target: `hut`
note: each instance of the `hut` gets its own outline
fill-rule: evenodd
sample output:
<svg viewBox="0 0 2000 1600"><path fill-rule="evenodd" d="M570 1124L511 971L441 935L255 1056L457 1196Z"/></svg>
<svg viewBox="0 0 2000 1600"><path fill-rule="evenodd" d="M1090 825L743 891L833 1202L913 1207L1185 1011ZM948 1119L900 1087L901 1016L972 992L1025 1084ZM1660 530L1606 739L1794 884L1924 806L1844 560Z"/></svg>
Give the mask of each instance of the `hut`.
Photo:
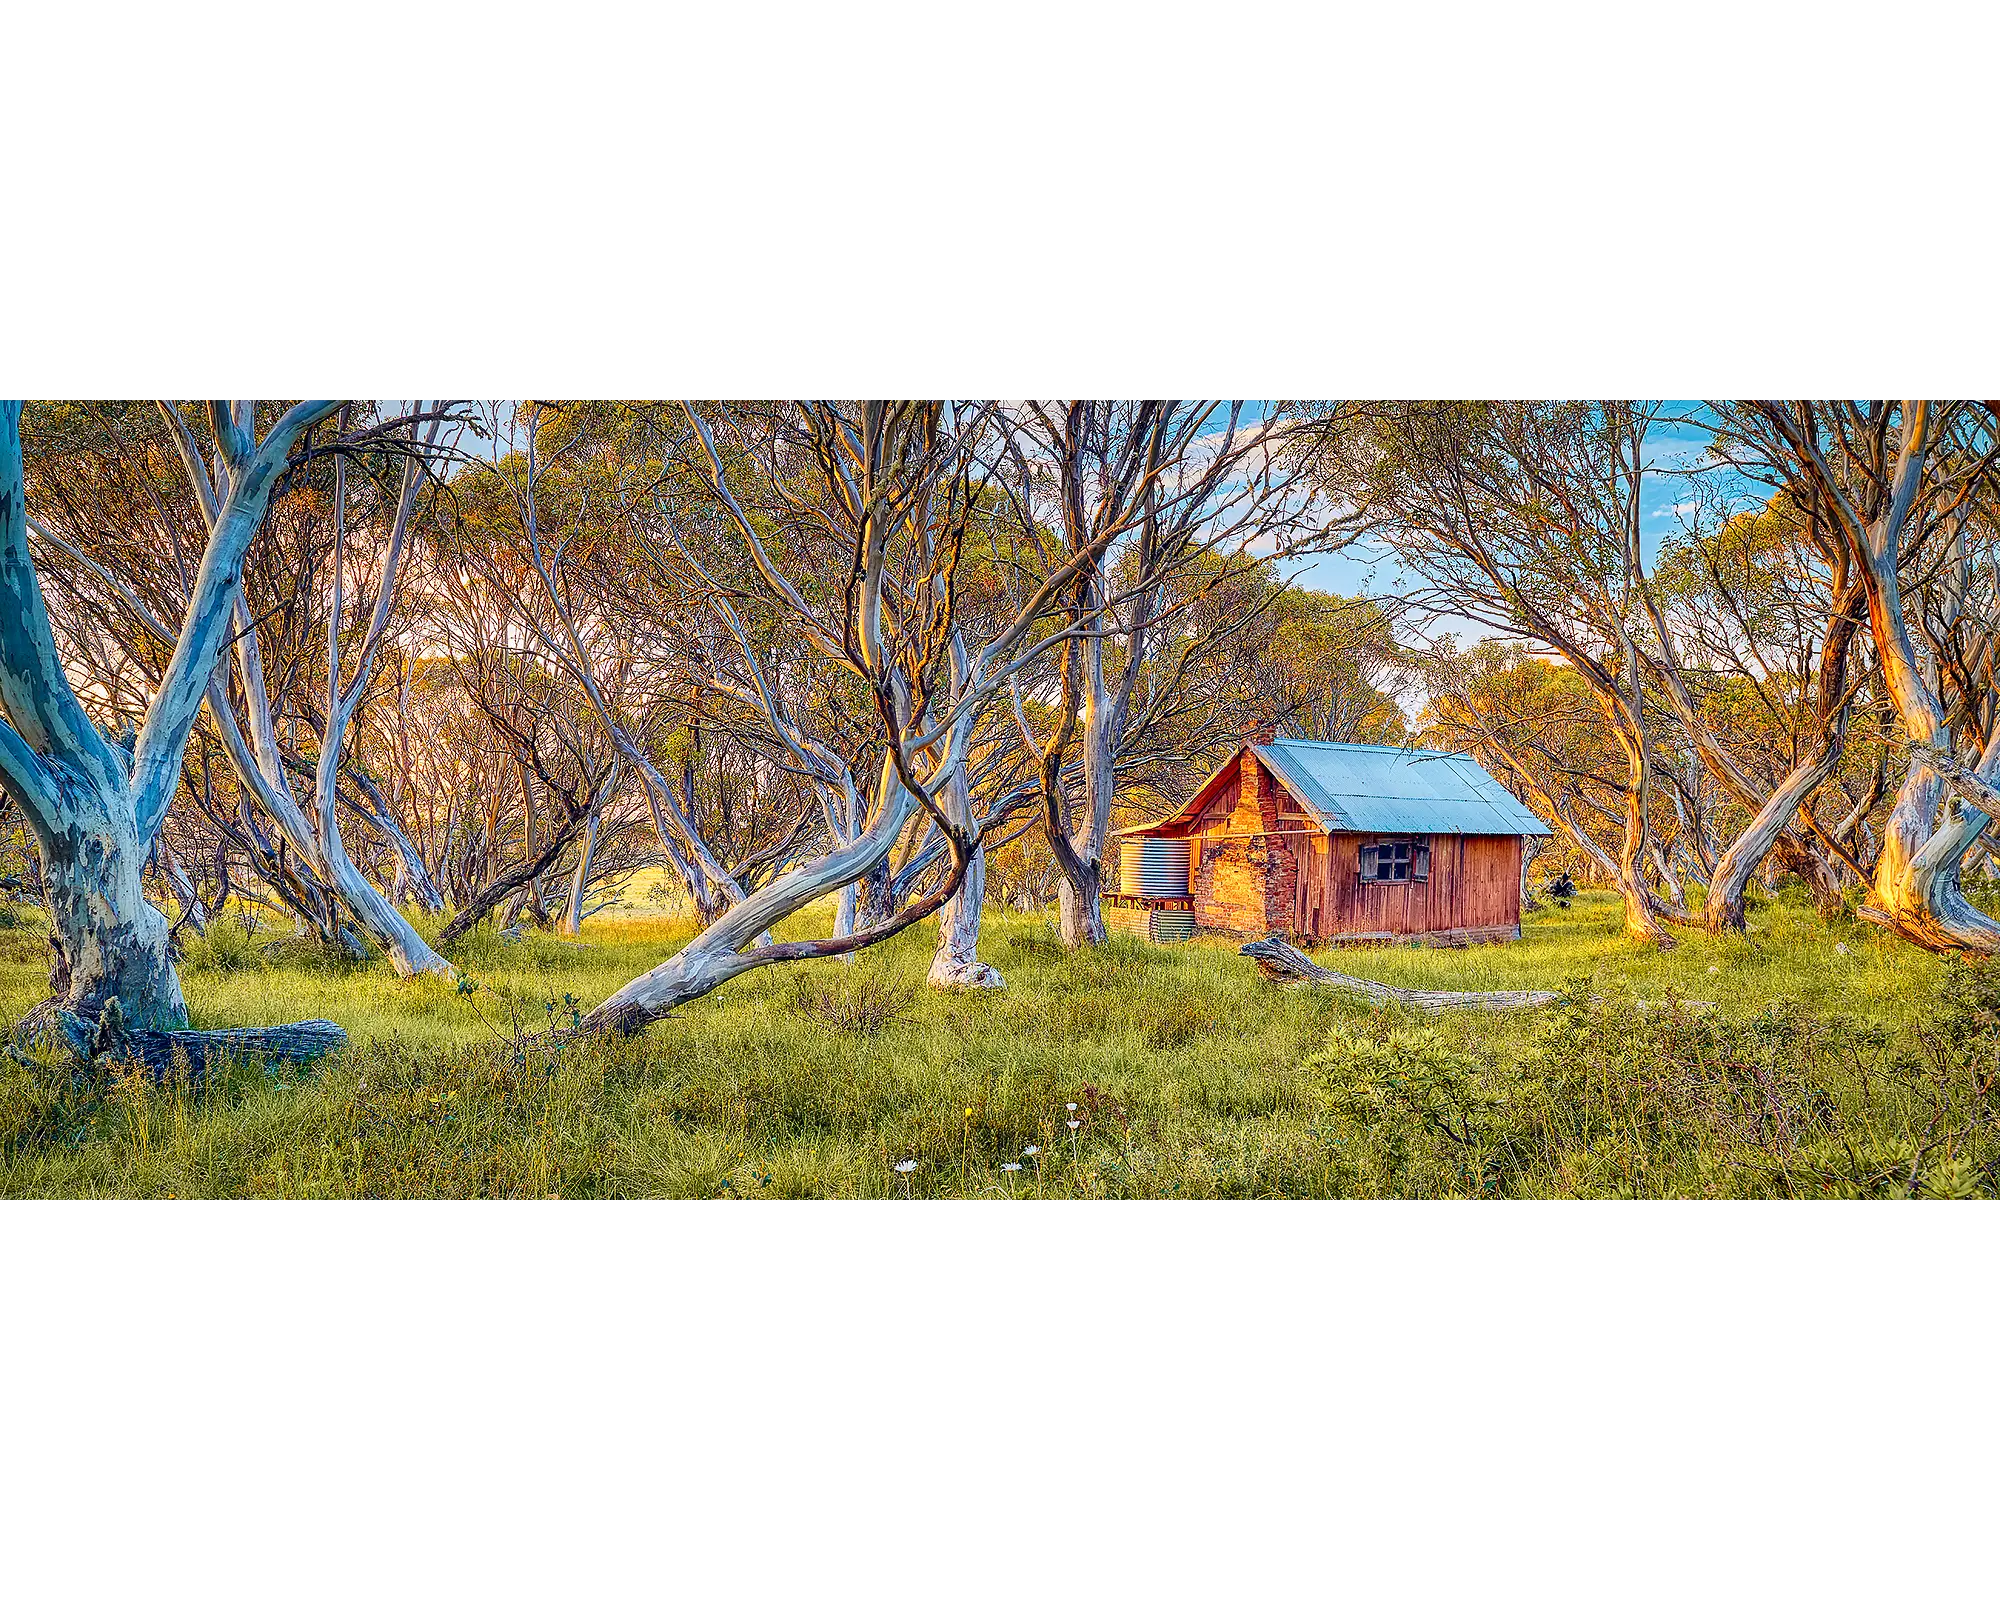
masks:
<svg viewBox="0 0 2000 1600"><path fill-rule="evenodd" d="M1282 936L1303 944L1402 939L1455 945L1518 938L1524 836L1547 836L1551 830L1470 756L1426 749L1275 739L1247 742L1170 817L1121 832L1120 892L1111 898L1111 925L1156 938L1184 937L1195 930Z"/></svg>

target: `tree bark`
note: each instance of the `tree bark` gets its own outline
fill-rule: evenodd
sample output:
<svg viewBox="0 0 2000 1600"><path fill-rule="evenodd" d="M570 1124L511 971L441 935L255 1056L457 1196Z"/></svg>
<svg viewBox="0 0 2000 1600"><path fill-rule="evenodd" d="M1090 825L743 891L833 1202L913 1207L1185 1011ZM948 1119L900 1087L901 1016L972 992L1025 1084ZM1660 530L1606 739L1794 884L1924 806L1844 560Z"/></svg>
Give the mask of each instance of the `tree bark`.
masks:
<svg viewBox="0 0 2000 1600"><path fill-rule="evenodd" d="M927 979L930 987L950 991L1004 988L1004 980L997 969L979 959L978 946L986 873L984 845L973 850L961 886L940 911L937 946ZM975 823L968 776L963 761L941 796L941 807L953 823L970 833Z"/></svg>
<svg viewBox="0 0 2000 1600"><path fill-rule="evenodd" d="M269 1073L276 1062L309 1063L347 1044L347 1033L331 1021L320 1019L260 1028L214 1030L125 1028L120 1013L107 1007L94 1026L86 1025L74 1011L34 1020L24 1032L27 1043L49 1043L73 1056L100 1064L138 1066L156 1082L168 1082L184 1064L191 1079L198 1082L227 1061L256 1057Z"/></svg>
<svg viewBox="0 0 2000 1600"><path fill-rule="evenodd" d="M1706 928L1712 934L1745 930L1744 899L1750 878L1775 845L1802 806L1838 765L1845 743L1836 737L1826 743L1816 760L1794 769L1764 802L1749 825L1732 842L1716 865L1703 909Z"/></svg>
<svg viewBox="0 0 2000 1600"><path fill-rule="evenodd" d="M244 552L262 520L271 488L297 434L335 409L331 401L294 405L259 446L251 435L252 407L212 405L219 451L231 469L227 497L210 518L211 531L181 631L136 740L130 768L88 719L62 668L28 545L18 402L0 403L0 711L0 783L26 816L42 853L50 911L65 979L56 1006L92 1026L108 1013L129 1026L167 1031L186 1028L186 1007L171 960L166 918L142 896L141 875L178 780L188 735L225 643Z"/></svg>
<svg viewBox="0 0 2000 1600"><path fill-rule="evenodd" d="M103 796L75 789L67 819L39 839L43 856L47 906L63 958L64 988L52 1000L81 1017L95 1019L112 1000L133 1027L163 1030L186 1028L187 1011L170 952L165 916L143 896L139 870L145 859L125 796Z"/></svg>
<svg viewBox="0 0 2000 1600"><path fill-rule="evenodd" d="M1651 892L1646 885L1639 864L1649 840L1648 800L1650 767L1643 730L1636 713L1631 715L1632 727L1627 726L1627 708L1620 702L1607 706L1614 733L1627 758L1627 778L1624 794L1626 816L1616 878L1625 906L1624 929L1628 937L1639 942L1648 942L1662 950L1674 948L1676 941L1661 924Z"/></svg>
<svg viewBox="0 0 2000 1600"><path fill-rule="evenodd" d="M741 974L775 961L844 953L896 927L895 920L858 931L844 940L829 939L743 949L784 919L882 867L918 803L885 758L882 796L869 829L815 862L791 870L730 907L677 954L621 988L581 1019L586 1031L633 1032Z"/></svg>
<svg viewBox="0 0 2000 1600"><path fill-rule="evenodd" d="M861 876L856 884L857 902L854 916L856 931L865 931L889 921L895 914L892 871L886 850Z"/></svg>
<svg viewBox="0 0 2000 1600"><path fill-rule="evenodd" d="M2000 949L2000 923L1973 908L1963 894L1958 872L1964 853L1987 831L1987 814L1958 804L1944 809L1946 786L1941 770L1951 768L1951 734L1940 699L1926 678L1909 635L1900 594L1901 539L1930 445L1928 402L1905 401L1903 438L1891 503L1866 531L1862 551L1870 625L1885 685L1913 756L1886 823L1873 886L1873 908L1906 938L1932 949L1990 954ZM1996 725L1973 773L1984 780L2000 774L2000 723Z"/></svg>
<svg viewBox="0 0 2000 1600"><path fill-rule="evenodd" d="M345 462L337 463L336 534L327 630L328 706L315 781L314 837L322 870L332 891L387 953L394 971L403 979L427 974L456 979L455 968L435 952L389 899L355 867L346 850L340 824L338 782L347 729L372 676L376 654L391 617L405 538L422 473L415 459L407 459L370 625L362 643L351 683L342 690L339 630L344 608ZM279 764L275 782L286 788ZM254 643L254 629L246 629L246 637Z"/></svg>

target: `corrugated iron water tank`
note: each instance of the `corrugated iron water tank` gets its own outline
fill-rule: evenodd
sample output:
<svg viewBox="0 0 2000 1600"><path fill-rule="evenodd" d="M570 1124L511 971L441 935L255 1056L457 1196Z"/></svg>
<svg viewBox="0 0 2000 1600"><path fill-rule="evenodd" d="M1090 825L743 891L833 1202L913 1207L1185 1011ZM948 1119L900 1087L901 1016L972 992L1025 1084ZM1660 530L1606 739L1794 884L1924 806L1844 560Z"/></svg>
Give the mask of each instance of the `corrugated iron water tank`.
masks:
<svg viewBox="0 0 2000 1600"><path fill-rule="evenodd" d="M1126 895L1147 898L1183 898L1189 894L1190 845L1186 838L1146 837L1122 841L1120 892Z"/></svg>

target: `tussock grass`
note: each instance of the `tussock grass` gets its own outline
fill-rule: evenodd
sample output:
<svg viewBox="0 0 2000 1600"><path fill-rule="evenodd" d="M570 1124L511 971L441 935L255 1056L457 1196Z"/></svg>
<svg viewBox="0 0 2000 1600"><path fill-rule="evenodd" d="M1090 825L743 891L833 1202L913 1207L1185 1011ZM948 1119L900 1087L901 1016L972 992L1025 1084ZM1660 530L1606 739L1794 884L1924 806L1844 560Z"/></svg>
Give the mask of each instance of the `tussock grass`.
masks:
<svg viewBox="0 0 2000 1600"><path fill-rule="evenodd" d="M1748 940L1689 937L1666 955L1627 944L1613 896L1583 896L1571 910L1532 915L1521 943L1457 951L1391 947L1337 951L1324 959L1357 974L1416 988L1563 988L1569 1001L1552 1012L1416 1017L1372 1014L1337 993L1270 986L1227 940L1064 951L1043 918L990 913L982 948L1008 978L1005 992L944 997L922 987L932 932L921 927L850 962L770 970L732 984L634 1040L567 1040L562 1025L689 937L687 922L639 915L594 918L580 940L475 930L453 954L478 987L469 994L227 924L189 945L182 977L197 1026L254 1025L325 1015L349 1030L351 1048L293 1080L242 1067L203 1088L73 1076L20 1058L0 1061L0 1195L758 1197L1206 1197L1992 1194L2000 1157L1993 1078L2000 1060L2000 990L1989 976L1779 901L1758 910ZM0 1004L16 1017L45 991L46 935L27 927L0 930Z"/></svg>

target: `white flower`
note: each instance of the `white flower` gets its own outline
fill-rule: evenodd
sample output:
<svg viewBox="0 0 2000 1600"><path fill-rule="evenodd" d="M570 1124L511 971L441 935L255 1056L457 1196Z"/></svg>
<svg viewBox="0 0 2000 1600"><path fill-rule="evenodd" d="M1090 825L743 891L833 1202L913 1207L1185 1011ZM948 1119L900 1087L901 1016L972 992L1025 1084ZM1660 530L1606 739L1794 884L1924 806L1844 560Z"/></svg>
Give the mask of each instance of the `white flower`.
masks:
<svg viewBox="0 0 2000 1600"><path fill-rule="evenodd" d="M1074 1130L1080 1127L1080 1122L1075 1119L1071 1119L1066 1123L1070 1129Z"/></svg>
<svg viewBox="0 0 2000 1600"><path fill-rule="evenodd" d="M1024 1158L1037 1156L1040 1152L1039 1146L1031 1145L1022 1152Z"/></svg>
<svg viewBox="0 0 2000 1600"><path fill-rule="evenodd" d="M1077 1103L1071 1102L1066 1104L1066 1109L1072 1112L1076 1111L1078 1108Z"/></svg>
<svg viewBox="0 0 2000 1600"><path fill-rule="evenodd" d="M1001 1169L1004 1172L1014 1172L1022 1170L1021 1163L1017 1162L1002 1164Z"/></svg>
<svg viewBox="0 0 2000 1600"><path fill-rule="evenodd" d="M1711 964L1708 969L1708 973L1712 975L1719 974L1720 970L1719 966Z"/></svg>
<svg viewBox="0 0 2000 1600"><path fill-rule="evenodd" d="M913 1158L897 1163L894 1170L901 1174L906 1174L915 1170L919 1164Z"/></svg>

